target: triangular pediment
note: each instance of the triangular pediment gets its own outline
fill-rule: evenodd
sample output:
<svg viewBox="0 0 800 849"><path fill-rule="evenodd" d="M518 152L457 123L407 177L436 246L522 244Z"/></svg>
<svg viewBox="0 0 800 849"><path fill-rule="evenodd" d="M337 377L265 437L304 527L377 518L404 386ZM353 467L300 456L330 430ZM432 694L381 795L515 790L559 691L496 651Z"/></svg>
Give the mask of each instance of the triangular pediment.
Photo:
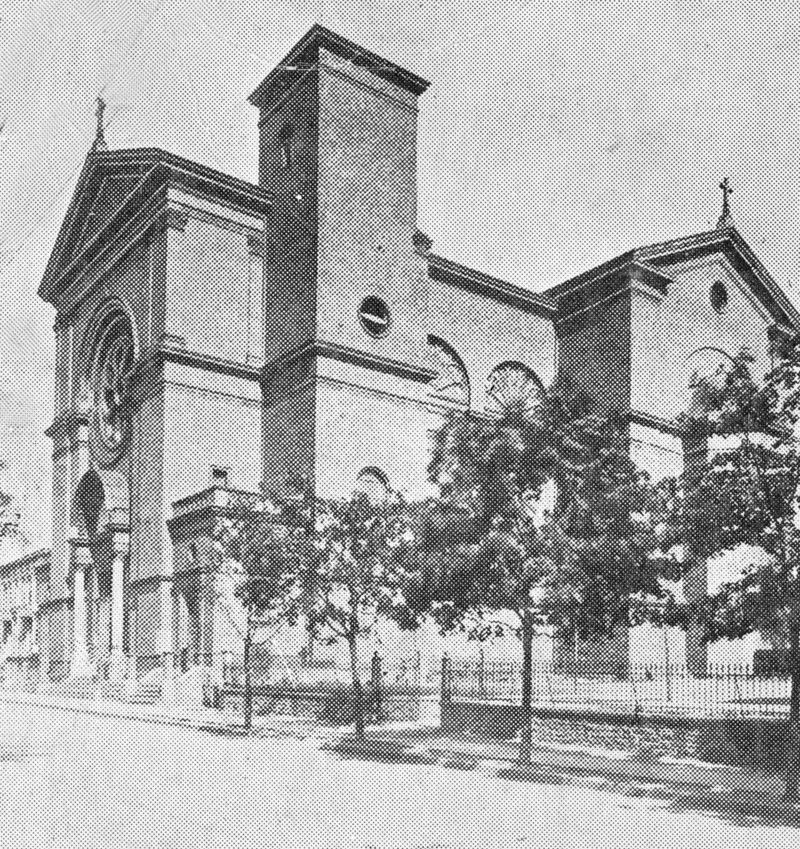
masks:
<svg viewBox="0 0 800 849"><path fill-rule="evenodd" d="M755 298L776 324L792 330L800 330L800 315L787 296L737 230L733 226L646 247L633 251L635 259L668 273L669 266L716 254L723 256L735 273L741 286L747 287Z"/></svg>
<svg viewBox="0 0 800 849"><path fill-rule="evenodd" d="M102 178L99 188L87 213L84 222L79 243L87 242L113 217L124 201L135 189L139 181L139 176L109 174Z"/></svg>
<svg viewBox="0 0 800 849"><path fill-rule="evenodd" d="M217 198L229 207L263 216L272 205L272 194L257 186L153 147L114 151L92 151L88 155L44 273L38 292L43 299L55 303L58 291L69 285L69 279L101 252L121 233L134 227L145 226L166 208L168 189L174 185L199 196Z"/></svg>
<svg viewBox="0 0 800 849"><path fill-rule="evenodd" d="M676 266L716 255L722 256L735 275L739 285L747 289L776 326L791 331L800 331L800 314L743 238L733 226L632 250L563 283L544 293L557 301L561 321L574 314L602 304L612 295L625 289L634 281L652 288L654 292L666 293L670 285L670 269Z"/></svg>
<svg viewBox="0 0 800 849"><path fill-rule="evenodd" d="M127 202L143 185L153 173L154 162L126 162L106 153L92 153L88 155L44 273L40 294L44 295L52 281L82 255L108 223L118 215ZM151 184L150 193L154 190Z"/></svg>

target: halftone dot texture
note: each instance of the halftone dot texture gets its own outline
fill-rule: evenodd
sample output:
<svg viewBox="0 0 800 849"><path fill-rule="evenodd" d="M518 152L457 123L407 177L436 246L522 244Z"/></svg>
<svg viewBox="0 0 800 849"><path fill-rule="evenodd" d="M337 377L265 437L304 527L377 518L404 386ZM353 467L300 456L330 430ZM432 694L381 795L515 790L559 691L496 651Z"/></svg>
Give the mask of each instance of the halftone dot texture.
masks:
<svg viewBox="0 0 800 849"><path fill-rule="evenodd" d="M9 203L0 217L0 275L9 325L0 343L7 367L0 399L0 456L30 552L0 568L0 842L5 847L342 846L365 847L795 845L800 812L780 797L794 742L786 727L790 683L769 643L755 635L706 645L697 628L620 627L610 640L575 640L545 628L533 638L531 758L519 765L523 653L512 614L494 610L483 642L427 624L411 633L383 620L357 643L368 718L366 742L348 732L353 712L347 646L286 626L253 652L254 729L244 736L241 623L215 572L214 531L226 511L297 473L310 475L322 496L399 492L412 502L437 492L427 477L432 432L469 408L480 422L518 403L529 415L559 374L630 418L631 455L655 479L682 473L685 447L675 420L692 405L694 388L747 346L759 376L771 365L771 339L798 324L792 280L797 276L798 12L789 5L474 4L393 2L262 5L237 0L211 8L192 0L153 0L105 5L53 1L0 13L0 186ZM100 319L111 307L123 311L135 334L136 368L97 393L89 366ZM695 569L681 590L691 601L737 576L742 560L727 554ZM99 396L109 427L125 414L121 460L91 452ZM106 102L104 151L86 165L98 93ZM54 311L33 296L55 241L48 299ZM326 28L288 53L315 19ZM722 225L722 179L733 191ZM272 82L248 105L247 98L270 73ZM557 503L547 490L538 512Z"/></svg>

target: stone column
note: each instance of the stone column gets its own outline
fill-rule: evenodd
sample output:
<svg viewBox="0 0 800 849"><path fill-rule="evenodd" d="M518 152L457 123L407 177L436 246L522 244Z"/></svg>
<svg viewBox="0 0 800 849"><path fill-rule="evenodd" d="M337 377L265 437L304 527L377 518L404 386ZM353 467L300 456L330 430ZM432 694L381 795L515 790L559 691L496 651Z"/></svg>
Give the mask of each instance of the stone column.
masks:
<svg viewBox="0 0 800 849"><path fill-rule="evenodd" d="M127 665L123 647L125 616L125 604L124 593L126 560L129 549L129 537L126 526L121 524L115 524L110 528L112 539L111 602L109 677L113 680L121 680L125 675Z"/></svg>
<svg viewBox="0 0 800 849"><path fill-rule="evenodd" d="M170 700L173 695L174 673L175 665L174 656L173 613L174 607L172 578L162 577L159 587L160 625L159 640L163 663L164 678L163 683L163 695L166 700Z"/></svg>
<svg viewBox="0 0 800 849"><path fill-rule="evenodd" d="M70 667L70 678L83 678L91 676L93 672L88 653L87 638L86 575L92 562L88 539L81 537L77 537L70 540L71 546L73 597L73 643Z"/></svg>

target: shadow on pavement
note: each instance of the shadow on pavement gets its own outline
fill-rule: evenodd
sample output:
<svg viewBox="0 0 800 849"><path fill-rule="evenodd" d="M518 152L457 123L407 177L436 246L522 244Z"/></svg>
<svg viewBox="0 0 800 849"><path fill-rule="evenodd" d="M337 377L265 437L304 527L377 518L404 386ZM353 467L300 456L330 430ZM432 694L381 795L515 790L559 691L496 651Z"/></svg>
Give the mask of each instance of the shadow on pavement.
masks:
<svg viewBox="0 0 800 849"><path fill-rule="evenodd" d="M800 805L783 802L774 797L768 798L762 793L741 790L731 791L721 790L715 791L706 789L705 792L675 797L671 802L670 809L681 812L695 812L718 817L739 826L785 826L800 827Z"/></svg>
<svg viewBox="0 0 800 849"><path fill-rule="evenodd" d="M341 758L401 764L434 764L447 769L488 771L501 779L551 785L571 786L607 792L630 798L651 799L676 812L694 812L723 819L739 826L783 826L800 827L800 806L782 802L779 798L776 778L767 774L749 773L748 779L754 788L742 786L742 773L711 768L700 781L688 774L683 766L633 758L622 760L607 759L578 752L566 752L535 748L531 765L522 766L514 762L515 746L513 742L458 740L436 728L395 731L383 730L361 741L349 735L329 742L323 749ZM452 744L466 749L472 744L478 751L453 751Z"/></svg>

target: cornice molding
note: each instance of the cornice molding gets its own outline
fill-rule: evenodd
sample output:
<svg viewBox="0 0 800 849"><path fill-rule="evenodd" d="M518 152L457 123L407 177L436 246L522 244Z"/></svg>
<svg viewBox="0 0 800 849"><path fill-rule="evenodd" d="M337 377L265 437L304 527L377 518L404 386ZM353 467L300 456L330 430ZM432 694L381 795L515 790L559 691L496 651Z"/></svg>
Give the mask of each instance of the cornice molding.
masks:
<svg viewBox="0 0 800 849"><path fill-rule="evenodd" d="M56 441L64 437L69 437L74 435L80 426L88 427L89 421L89 416L88 412L72 408L56 416L50 426L44 431L44 435Z"/></svg>
<svg viewBox="0 0 800 849"><path fill-rule="evenodd" d="M558 314L555 322L560 325L570 322L602 305L629 292L639 294L656 303L663 301L674 278L647 264L626 255L623 262L605 269L595 277L583 280L558 292ZM599 287L595 290L586 290L593 285Z"/></svg>
<svg viewBox="0 0 800 849"><path fill-rule="evenodd" d="M550 298L460 265L435 254L428 254L428 274L430 278L450 285L454 285L473 293L482 295L552 320L556 311L556 305Z"/></svg>
<svg viewBox="0 0 800 849"><path fill-rule="evenodd" d="M185 209L178 209L172 206L168 206L160 215L159 224L161 232L165 232L171 229L180 232L184 231L188 223L190 216L189 210Z"/></svg>
<svg viewBox="0 0 800 849"><path fill-rule="evenodd" d="M262 370L264 380L269 380L298 360L304 358L322 357L371 369L421 383L428 383L436 377L437 372L432 369L381 356L322 339L316 339L302 345L267 363Z"/></svg>
<svg viewBox="0 0 800 849"><path fill-rule="evenodd" d="M185 340L181 337L170 335L164 335L152 354L162 361L178 363L222 374L253 380L260 380L262 371L259 366L232 360L193 350L187 349Z"/></svg>
<svg viewBox="0 0 800 849"><path fill-rule="evenodd" d="M767 335L770 342L788 341L797 337L798 333L797 330L782 324L776 322L767 328Z"/></svg>
<svg viewBox="0 0 800 849"><path fill-rule="evenodd" d="M630 409L626 415L629 422L653 428L661 432L680 437L685 433L684 429L678 424L674 420L670 420L639 410Z"/></svg>
<svg viewBox="0 0 800 849"><path fill-rule="evenodd" d="M266 240L263 235L259 235L249 234L247 237L247 244L250 255L263 258L267 256L268 252Z"/></svg>
<svg viewBox="0 0 800 849"><path fill-rule="evenodd" d="M377 355L325 340L317 340L315 344L315 352L318 356L325 357L339 361L368 368L417 382L427 384L437 376L436 370Z"/></svg>

